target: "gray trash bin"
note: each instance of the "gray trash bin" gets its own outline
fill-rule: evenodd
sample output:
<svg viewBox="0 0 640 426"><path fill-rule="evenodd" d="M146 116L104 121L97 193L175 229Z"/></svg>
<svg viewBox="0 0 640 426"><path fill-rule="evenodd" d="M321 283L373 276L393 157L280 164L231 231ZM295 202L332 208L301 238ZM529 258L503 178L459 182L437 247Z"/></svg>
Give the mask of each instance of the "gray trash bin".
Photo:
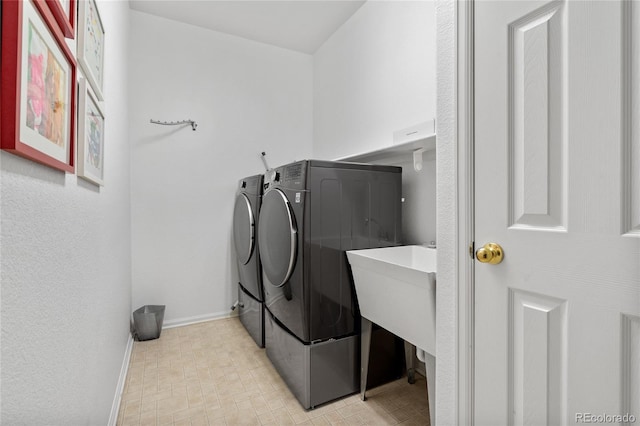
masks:
<svg viewBox="0 0 640 426"><path fill-rule="evenodd" d="M165 305L146 305L139 308L133 312L134 330L134 338L139 341L150 340L159 338L161 333L165 309Z"/></svg>

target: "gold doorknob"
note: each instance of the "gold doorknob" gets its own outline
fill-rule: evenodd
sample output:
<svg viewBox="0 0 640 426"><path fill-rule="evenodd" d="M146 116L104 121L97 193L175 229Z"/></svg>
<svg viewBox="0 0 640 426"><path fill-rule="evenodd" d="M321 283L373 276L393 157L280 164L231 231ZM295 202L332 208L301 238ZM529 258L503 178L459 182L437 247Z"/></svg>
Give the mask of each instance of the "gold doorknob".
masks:
<svg viewBox="0 0 640 426"><path fill-rule="evenodd" d="M497 264L501 263L503 259L503 251L502 247L498 244L494 243L487 243L481 248L476 251L476 257L481 263Z"/></svg>

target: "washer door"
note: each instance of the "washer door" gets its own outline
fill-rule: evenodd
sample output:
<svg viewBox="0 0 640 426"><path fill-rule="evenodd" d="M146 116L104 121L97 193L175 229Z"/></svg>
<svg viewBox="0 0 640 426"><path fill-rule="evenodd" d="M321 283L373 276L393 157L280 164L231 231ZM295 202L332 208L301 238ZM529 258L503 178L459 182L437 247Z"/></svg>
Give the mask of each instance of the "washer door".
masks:
<svg viewBox="0 0 640 426"><path fill-rule="evenodd" d="M236 199L234 210L234 241L237 258L240 263L244 265L248 263L252 254L255 242L255 218L253 214L251 203L245 194L239 194Z"/></svg>
<svg viewBox="0 0 640 426"><path fill-rule="evenodd" d="M279 288L286 283L290 277L294 267L297 253L297 229L291 206L285 194L280 189L271 189L264 194L260 213L260 225L258 231L258 243L260 251L263 270L270 283Z"/></svg>

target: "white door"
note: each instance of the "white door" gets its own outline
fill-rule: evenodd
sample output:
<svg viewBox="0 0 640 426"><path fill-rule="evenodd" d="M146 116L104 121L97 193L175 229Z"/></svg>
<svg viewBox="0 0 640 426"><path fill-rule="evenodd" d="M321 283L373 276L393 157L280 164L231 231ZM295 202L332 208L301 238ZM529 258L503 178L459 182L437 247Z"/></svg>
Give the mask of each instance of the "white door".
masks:
<svg viewBox="0 0 640 426"><path fill-rule="evenodd" d="M475 6L475 156L476 250L486 243L498 243L505 253L501 264L475 262L475 419L477 425L525 424L550 425L584 423L600 419L621 423L627 413L640 420L640 2L594 1L476 1Z"/></svg>

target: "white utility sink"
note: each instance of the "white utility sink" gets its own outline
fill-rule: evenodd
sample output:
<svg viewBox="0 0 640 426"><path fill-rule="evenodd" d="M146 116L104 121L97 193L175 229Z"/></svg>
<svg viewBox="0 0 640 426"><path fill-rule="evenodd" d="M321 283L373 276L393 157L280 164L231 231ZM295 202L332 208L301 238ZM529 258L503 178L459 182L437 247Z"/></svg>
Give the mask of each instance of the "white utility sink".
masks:
<svg viewBox="0 0 640 426"><path fill-rule="evenodd" d="M417 348L418 359L425 362L431 424L435 424L434 412L435 408L435 335L436 313L436 249L422 246L412 245L383 248L346 251L352 271L362 319L361 354L361 398L365 400L372 322L377 324L405 340ZM407 370L413 371L413 356L408 359ZM410 375L408 381L413 382Z"/></svg>
<svg viewBox="0 0 640 426"><path fill-rule="evenodd" d="M383 248L346 251L351 266L361 315L404 339L419 348L435 356L435 330L436 306L435 302L436 268L436 249L414 245Z"/></svg>

